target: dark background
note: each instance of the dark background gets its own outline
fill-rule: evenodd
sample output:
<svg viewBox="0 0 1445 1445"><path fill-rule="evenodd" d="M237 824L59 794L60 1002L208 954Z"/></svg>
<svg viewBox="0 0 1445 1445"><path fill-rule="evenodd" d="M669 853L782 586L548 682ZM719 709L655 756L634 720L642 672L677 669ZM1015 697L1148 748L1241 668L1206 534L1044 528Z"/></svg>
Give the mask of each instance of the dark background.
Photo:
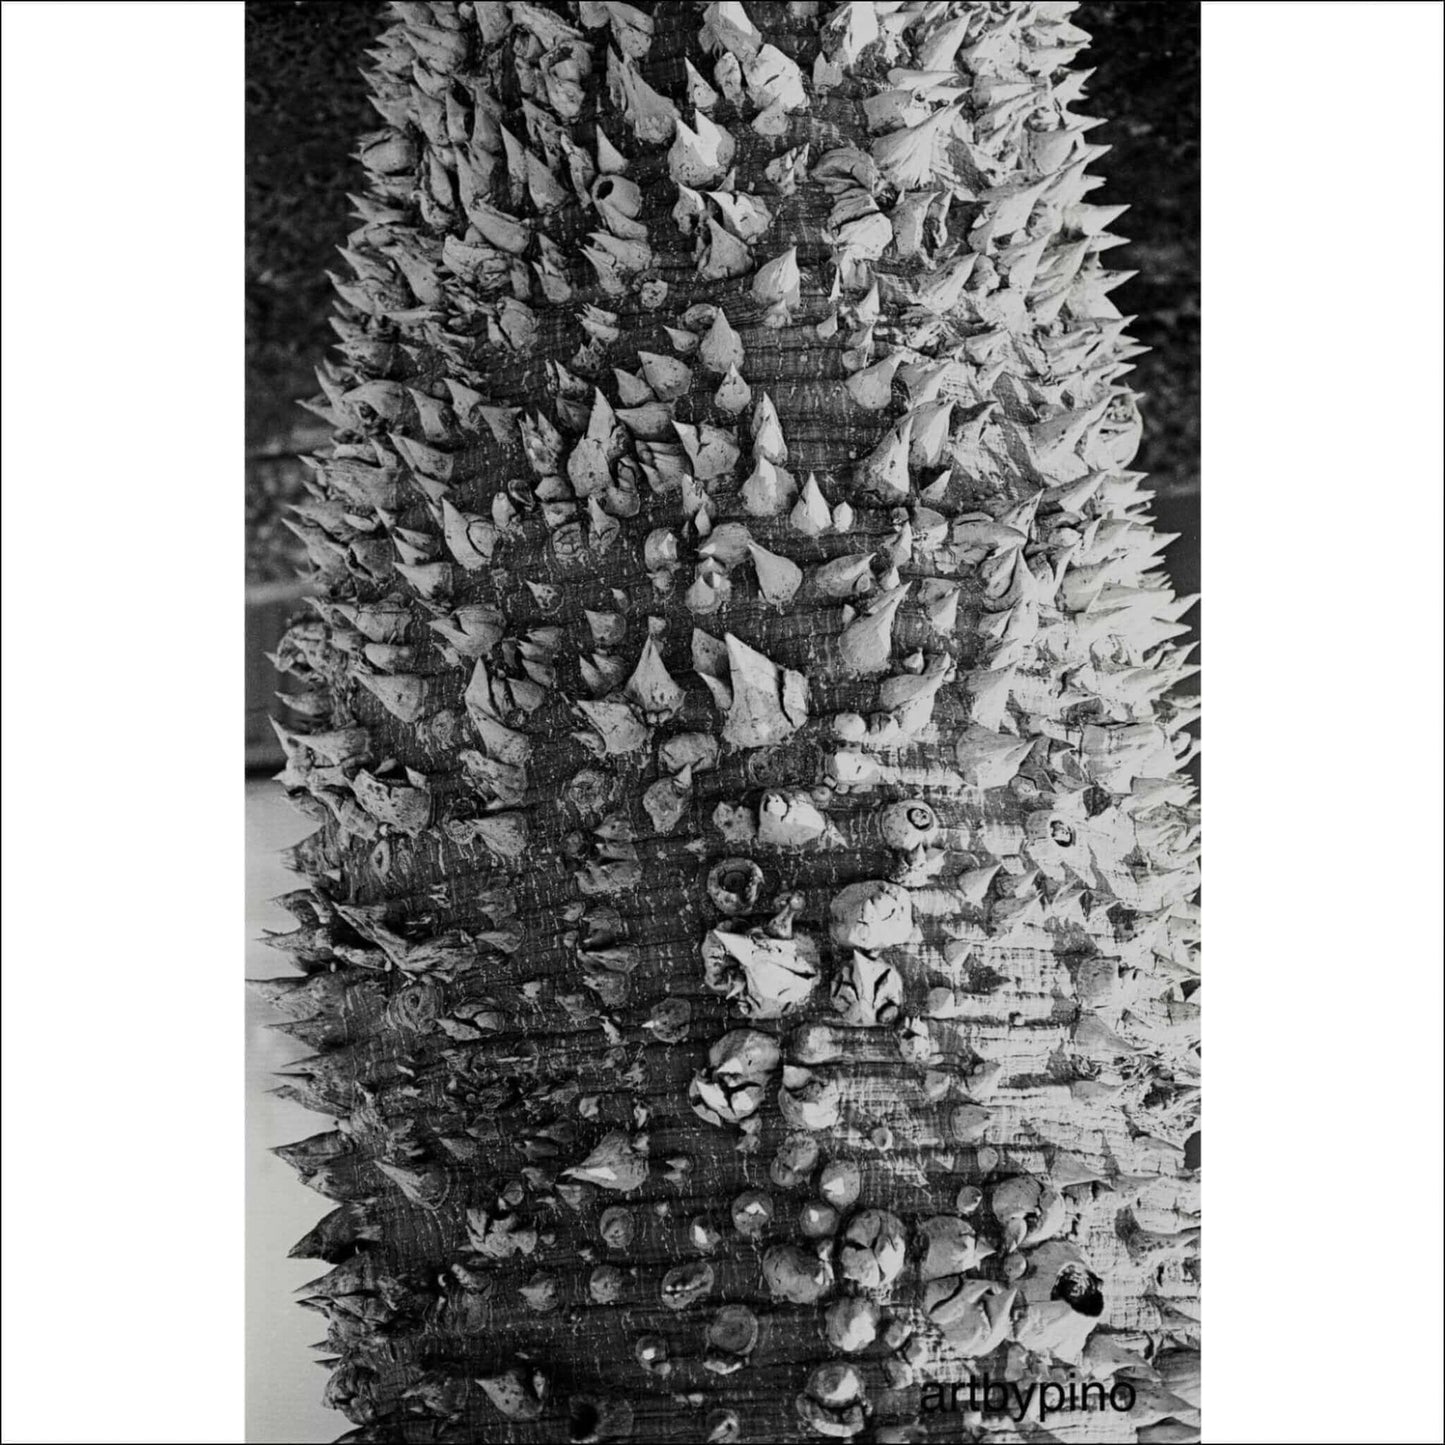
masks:
<svg viewBox="0 0 1445 1445"><path fill-rule="evenodd" d="M276 679L264 658L302 596L294 572L302 554L279 520L283 503L299 491L297 456L324 441L324 429L294 402L317 391L311 370L334 338L326 321L337 248L352 225L346 196L362 185L361 169L350 155L358 135L379 125L360 75L366 48L384 22L382 6L323 0L248 0L246 7L246 398L247 769L279 766L280 756L265 720ZM1084 0L1073 19L1095 38L1080 62L1095 67L1083 111L1108 119L1089 136L1114 148L1093 167L1107 182L1091 199L1132 208L1113 229L1132 241L1110 254L1114 266L1140 272L1112 295L1122 311L1138 316L1130 331L1153 351L1137 359L1132 382L1144 394L1145 434L1137 466L1150 473L1160 527L1182 535L1167 554L1178 591L1199 591L1199 6L1142 0Z"/></svg>

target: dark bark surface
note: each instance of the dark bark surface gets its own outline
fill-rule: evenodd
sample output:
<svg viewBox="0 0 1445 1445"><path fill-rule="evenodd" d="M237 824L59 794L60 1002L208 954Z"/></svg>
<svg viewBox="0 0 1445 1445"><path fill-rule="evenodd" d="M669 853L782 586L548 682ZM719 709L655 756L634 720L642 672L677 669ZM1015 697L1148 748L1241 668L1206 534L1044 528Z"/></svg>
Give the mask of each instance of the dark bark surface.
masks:
<svg viewBox="0 0 1445 1445"><path fill-rule="evenodd" d="M336 1266L315 1288L337 1358L329 1395L369 1439L915 1439L930 1385L988 1372L1021 1384L1127 1380L1143 1404L1128 1418L1080 1414L1049 1423L1063 1439L1131 1439L1161 1421L1194 1430L1196 1184L1182 1152L1197 1113L1193 794L1176 770L1189 750L1180 600L1159 569L1121 324L1102 257L1116 244L1087 172L1097 156L1069 68L1083 40L1063 5L632 6L397 5L371 80L385 124L361 140L369 181L339 287L340 358L323 369L317 409L335 431L298 522L323 592L318 619L287 634L278 660L305 687L283 729L287 786L321 826L296 854L311 884L294 898L296 978L262 985L317 1053L284 1087L341 1125L284 1153L337 1207L297 1249Z"/></svg>

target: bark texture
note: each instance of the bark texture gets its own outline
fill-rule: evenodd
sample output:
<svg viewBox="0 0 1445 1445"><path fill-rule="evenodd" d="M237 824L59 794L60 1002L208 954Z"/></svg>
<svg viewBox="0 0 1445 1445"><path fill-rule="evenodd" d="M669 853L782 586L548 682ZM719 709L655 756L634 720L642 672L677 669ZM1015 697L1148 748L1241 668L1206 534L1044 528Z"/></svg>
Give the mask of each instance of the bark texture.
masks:
<svg viewBox="0 0 1445 1445"><path fill-rule="evenodd" d="M285 785L321 826L296 852L311 885L292 897L294 976L260 984L317 1052L282 1087L338 1126L280 1151L336 1207L295 1250L331 1264L306 1302L328 1317L329 1398L368 1440L544 1441L1039 1438L1037 1420L930 1413L933 1386L966 1379L1130 1383L1133 1410L1054 1414L1045 1429L1061 1439L1184 1440L1197 1435L1197 1194L1184 1149L1197 1117L1196 842L1181 615L1132 458L1140 426L1106 252L1119 208L1094 206L1072 3L508 4L396 4L370 79L383 127L361 141L369 182L337 281L339 359L322 367L319 409L336 433L297 519L325 593L276 654L306 685L284 727Z"/></svg>

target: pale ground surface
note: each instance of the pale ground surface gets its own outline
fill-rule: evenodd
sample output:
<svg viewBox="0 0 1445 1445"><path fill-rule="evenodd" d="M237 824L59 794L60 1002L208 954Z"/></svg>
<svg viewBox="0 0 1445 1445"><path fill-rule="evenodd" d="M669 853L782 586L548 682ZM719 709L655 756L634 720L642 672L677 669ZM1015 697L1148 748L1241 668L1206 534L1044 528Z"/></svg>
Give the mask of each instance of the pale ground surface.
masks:
<svg viewBox="0 0 1445 1445"><path fill-rule="evenodd" d="M298 1445L332 1441L349 1426L342 1415L322 1407L321 1397L328 1376L312 1362L323 1357L308 1346L325 1335L324 1318L296 1304L295 1288L327 1271L324 1261L288 1259L288 1250L330 1208L328 1200L301 1185L293 1171L269 1150L326 1129L325 1119L270 1094L274 1071L308 1052L302 1044L264 1026L272 1020L265 1002L246 990L246 1122L247 1134L246 1338L247 1360L246 1441ZM299 885L283 866L278 851L296 842L314 826L289 806L278 785L268 780L246 780L246 977L267 977L290 972L285 956L258 941L263 929L286 930L295 926L290 915L267 901Z"/></svg>

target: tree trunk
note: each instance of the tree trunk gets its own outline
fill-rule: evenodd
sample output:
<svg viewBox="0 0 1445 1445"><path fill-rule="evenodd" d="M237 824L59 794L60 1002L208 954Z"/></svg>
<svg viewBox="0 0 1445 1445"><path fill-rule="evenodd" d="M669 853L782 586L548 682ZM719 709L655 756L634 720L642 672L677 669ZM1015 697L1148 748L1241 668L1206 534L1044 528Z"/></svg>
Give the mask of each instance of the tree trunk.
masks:
<svg viewBox="0 0 1445 1445"><path fill-rule="evenodd" d="M280 1152L337 1206L294 1251L333 1264L306 1301L329 1318L330 1396L366 1440L647 1441L964 1438L1189 1439L1196 1436L1196 1176L1184 1149L1197 1115L1196 842L1181 616L1132 459L1140 426L1105 253L1118 208L1094 206L1072 3L476 4L397 3L370 80L384 127L361 141L367 170L318 407L337 432L298 521L320 576L319 616L291 628L277 662L307 683L285 728L286 786L321 826L296 852L311 885L288 900L301 928L279 940L302 973L260 985L316 1051L283 1089L340 1124ZM1008 1422L949 1386L984 1376L1016 1385Z"/></svg>

